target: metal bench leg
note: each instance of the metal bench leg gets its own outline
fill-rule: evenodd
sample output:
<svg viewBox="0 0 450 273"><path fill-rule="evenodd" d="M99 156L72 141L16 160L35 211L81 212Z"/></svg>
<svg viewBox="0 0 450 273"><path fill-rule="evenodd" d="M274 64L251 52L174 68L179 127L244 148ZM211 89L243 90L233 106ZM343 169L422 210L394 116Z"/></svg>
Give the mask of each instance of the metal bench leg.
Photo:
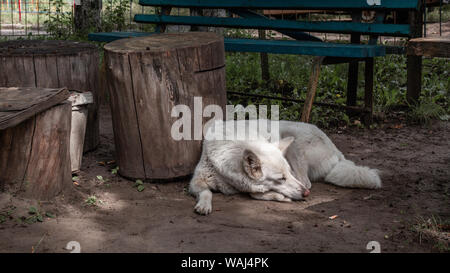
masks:
<svg viewBox="0 0 450 273"><path fill-rule="evenodd" d="M406 98L408 103L413 104L418 103L421 91L422 65L422 56L407 56L407 93Z"/></svg>
<svg viewBox="0 0 450 273"><path fill-rule="evenodd" d="M348 72L347 93L347 100L346 102L347 106L356 106L357 102L357 94L358 80L359 66L359 62L357 61L353 61L349 62ZM358 34L352 34L351 37L351 43L358 44L360 43L360 35ZM355 112L351 110L347 110L347 115L353 115L356 113Z"/></svg>
<svg viewBox="0 0 450 273"><path fill-rule="evenodd" d="M365 91L364 106L365 112L363 117L363 121L365 125L369 125L372 123L373 119L373 86L374 58L367 58L365 61Z"/></svg>
<svg viewBox="0 0 450 273"><path fill-rule="evenodd" d="M302 122L309 122L309 119L312 106L316 92L318 84L319 77L320 71L320 67L324 58L323 56L316 56L318 57L314 57L313 62L312 70L309 82L308 87L307 93L304 105L302 110L301 121Z"/></svg>

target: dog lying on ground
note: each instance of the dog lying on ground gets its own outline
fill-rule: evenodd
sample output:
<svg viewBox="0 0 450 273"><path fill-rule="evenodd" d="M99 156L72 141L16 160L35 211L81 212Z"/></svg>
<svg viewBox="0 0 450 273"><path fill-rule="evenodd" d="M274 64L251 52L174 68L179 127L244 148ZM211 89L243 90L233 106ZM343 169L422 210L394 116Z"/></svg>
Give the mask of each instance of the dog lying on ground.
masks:
<svg viewBox="0 0 450 273"><path fill-rule="evenodd" d="M322 180L335 185L343 187L365 188L374 189L381 187L381 180L377 170L362 166L358 166L345 158L323 131L313 125L299 122L279 121L279 141L271 142L267 139L267 135L262 135L253 140L210 140L206 136L203 142L202 154L189 186L190 193L196 197L195 211L200 214L209 214L212 210L212 191L221 192L227 195L243 192L249 193L252 198L263 200L271 200L283 202L289 202L293 200L299 200L309 195L312 181ZM235 128L242 122L248 127L248 121L226 121L221 126L231 122ZM271 121L266 121L269 129ZM224 135L228 133L225 128Z"/></svg>

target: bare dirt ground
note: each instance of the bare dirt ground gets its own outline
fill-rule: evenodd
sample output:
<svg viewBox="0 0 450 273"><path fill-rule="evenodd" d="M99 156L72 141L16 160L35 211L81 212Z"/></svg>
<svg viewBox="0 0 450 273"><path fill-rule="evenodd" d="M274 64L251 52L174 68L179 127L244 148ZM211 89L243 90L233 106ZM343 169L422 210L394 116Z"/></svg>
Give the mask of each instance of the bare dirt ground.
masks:
<svg viewBox="0 0 450 273"><path fill-rule="evenodd" d="M98 150L85 155L79 182L53 202L39 202L18 198L6 193L0 194L0 212L4 216L0 228L0 252L70 252L64 248L69 241L80 242L82 252L369 252L366 248L368 241L379 241L382 252L439 252L436 241L420 239L419 233L413 231L414 224L433 217L448 221L450 217L450 141L450 122L436 122L429 127L403 126L393 123L376 130L351 129L329 132L330 137L349 159L381 170L384 187L380 190L345 189L322 183L314 183L307 201L284 203L252 200L245 195L226 196L216 193L213 198L213 214L201 217L193 212L194 198L185 193L188 181L152 184L146 182L144 191L138 192L133 182L111 173L114 163L114 149L111 120L108 107L103 107L101 113L101 144ZM28 210L33 204L41 213L50 212L55 218L44 216L43 221L30 224L17 219L30 216ZM90 206L84 201L91 195L97 196L97 206ZM443 232L441 237L448 242L448 233ZM333 220L328 218L337 215Z"/></svg>

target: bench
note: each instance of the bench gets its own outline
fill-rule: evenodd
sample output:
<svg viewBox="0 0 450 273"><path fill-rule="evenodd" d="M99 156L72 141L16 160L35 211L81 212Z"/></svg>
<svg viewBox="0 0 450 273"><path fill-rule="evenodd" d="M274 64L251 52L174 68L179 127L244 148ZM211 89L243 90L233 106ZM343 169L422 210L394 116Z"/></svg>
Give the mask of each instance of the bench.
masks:
<svg viewBox="0 0 450 273"><path fill-rule="evenodd" d="M282 54L295 54L315 56L301 120L307 123L318 84L320 65L325 64L349 63L347 95L347 107L353 111L358 111L363 113L365 123L371 123L372 119L373 99L373 76L374 58L395 52L404 53L404 48L394 48L376 43L379 36L408 37L421 37L421 0L348 0L344 1L320 0L258 0L228 0L224 1L206 0L140 0L139 4L143 6L152 6L159 7L159 12L155 14L135 14L134 22L156 24L156 33L164 32L167 25L182 25L253 29L275 30L292 39L289 40L274 40L252 39L224 38L225 50L232 52L256 52ZM279 19L273 19L256 12L255 10L316 10L343 11L351 15L352 21L299 21ZM228 17L181 16L171 15L171 8L210 9L224 9L236 16ZM117 39L155 34L138 32L114 32L112 33L95 33L89 34L89 39L94 41L107 42ZM362 108L356 107L358 68L359 61L365 61L365 87L364 104ZM351 34L351 43L326 42L308 33L328 33ZM388 23L385 19L390 12L397 12L409 15L408 21L399 23ZM408 68L408 72L415 72L415 75L408 75L408 79L417 77L418 66L422 65L415 56L408 56L408 65L415 69ZM373 22L363 22L361 18L362 11L375 11ZM361 35L368 35L371 39L366 43L361 43Z"/></svg>

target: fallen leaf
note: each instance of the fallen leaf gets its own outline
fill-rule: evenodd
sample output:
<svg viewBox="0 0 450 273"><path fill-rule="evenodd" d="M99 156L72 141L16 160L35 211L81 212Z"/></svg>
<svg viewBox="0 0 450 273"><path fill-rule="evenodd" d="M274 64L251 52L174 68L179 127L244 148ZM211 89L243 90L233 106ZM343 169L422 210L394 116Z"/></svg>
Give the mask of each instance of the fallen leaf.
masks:
<svg viewBox="0 0 450 273"><path fill-rule="evenodd" d="M332 215L334 216L330 216L329 219L332 220L337 218L339 216L337 215Z"/></svg>
<svg viewBox="0 0 450 273"><path fill-rule="evenodd" d="M104 161L97 162L99 165L104 166L106 165Z"/></svg>
<svg viewBox="0 0 450 273"><path fill-rule="evenodd" d="M372 198L373 197L372 194L370 195L362 198L365 200L368 200Z"/></svg>
<svg viewBox="0 0 450 273"><path fill-rule="evenodd" d="M79 183L77 182L73 182L74 185L79 186Z"/></svg>

